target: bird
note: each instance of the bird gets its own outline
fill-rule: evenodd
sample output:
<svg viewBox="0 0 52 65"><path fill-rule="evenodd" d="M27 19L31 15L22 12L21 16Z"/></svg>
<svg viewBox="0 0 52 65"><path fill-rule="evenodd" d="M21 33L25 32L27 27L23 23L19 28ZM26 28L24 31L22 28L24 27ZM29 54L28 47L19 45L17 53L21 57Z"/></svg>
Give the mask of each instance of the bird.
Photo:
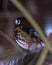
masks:
<svg viewBox="0 0 52 65"><path fill-rule="evenodd" d="M44 44L39 35L32 27L33 26L28 27L26 24L24 25L25 22L28 22L25 17L19 17L15 19L15 27L14 31L16 43L23 49L31 51L34 49L34 52L36 48L37 49L44 47ZM24 22L24 23L23 24L23 22Z"/></svg>

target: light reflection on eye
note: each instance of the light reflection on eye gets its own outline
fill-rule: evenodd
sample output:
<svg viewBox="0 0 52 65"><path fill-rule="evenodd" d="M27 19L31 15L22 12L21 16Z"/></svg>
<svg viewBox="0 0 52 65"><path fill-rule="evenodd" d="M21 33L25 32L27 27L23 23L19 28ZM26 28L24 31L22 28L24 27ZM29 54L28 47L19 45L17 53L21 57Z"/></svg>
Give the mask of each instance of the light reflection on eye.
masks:
<svg viewBox="0 0 52 65"><path fill-rule="evenodd" d="M20 20L15 20L15 24L19 25L20 24Z"/></svg>

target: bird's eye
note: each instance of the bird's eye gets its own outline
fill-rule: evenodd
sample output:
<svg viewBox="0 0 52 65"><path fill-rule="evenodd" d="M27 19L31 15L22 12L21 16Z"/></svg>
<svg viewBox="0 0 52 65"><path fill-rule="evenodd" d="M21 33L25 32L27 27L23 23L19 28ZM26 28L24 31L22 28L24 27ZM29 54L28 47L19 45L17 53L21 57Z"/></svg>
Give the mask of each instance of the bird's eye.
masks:
<svg viewBox="0 0 52 65"><path fill-rule="evenodd" d="M18 25L20 24L20 20L15 20L15 24Z"/></svg>

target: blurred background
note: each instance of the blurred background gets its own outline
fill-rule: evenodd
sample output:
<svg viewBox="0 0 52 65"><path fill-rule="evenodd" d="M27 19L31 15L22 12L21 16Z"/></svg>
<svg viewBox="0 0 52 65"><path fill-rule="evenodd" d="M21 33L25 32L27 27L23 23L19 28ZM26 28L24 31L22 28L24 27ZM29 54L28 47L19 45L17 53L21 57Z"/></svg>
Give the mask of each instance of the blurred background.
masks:
<svg viewBox="0 0 52 65"><path fill-rule="evenodd" d="M49 36L50 33L52 33L52 0L18 0L23 4L21 5L25 5L24 6L34 18L40 26L47 37L48 36ZM13 6L13 2L12 4L10 0L0 0L0 30L9 36L15 41L14 38L14 22L15 18L21 17L24 16L15 6L14 4ZM13 46L10 42L0 35L0 52L1 52L8 49L12 48Z"/></svg>

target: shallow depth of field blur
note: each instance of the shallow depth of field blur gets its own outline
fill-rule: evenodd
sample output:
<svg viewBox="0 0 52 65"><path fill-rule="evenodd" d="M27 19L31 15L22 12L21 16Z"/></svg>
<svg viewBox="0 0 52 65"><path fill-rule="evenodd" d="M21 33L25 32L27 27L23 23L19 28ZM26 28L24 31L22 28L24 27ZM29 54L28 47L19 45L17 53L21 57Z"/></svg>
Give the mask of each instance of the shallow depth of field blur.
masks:
<svg viewBox="0 0 52 65"><path fill-rule="evenodd" d="M44 33L50 40L52 42L51 40L52 40L52 0L19 0L22 4L29 12L32 16L36 20L40 27L40 26ZM15 20L15 18L18 18L18 17L24 17L24 16L15 6L10 0L0 0L0 31L4 32L5 34L7 34L8 36L11 37L15 43L15 39L14 39L14 20ZM10 41L9 41L3 37L2 35L0 35L0 54L4 51L13 48L14 46L10 43ZM51 55L51 60L50 60L50 58L47 56L46 60L45 60L46 62L44 62L45 64L44 65L49 65L50 64L51 65L52 62L52 55ZM4 65L4 64L2 64L4 62L0 61L0 65ZM47 60L47 58L49 58L49 60ZM5 62L7 62L5 61ZM51 61L49 62L49 61ZM28 25L28 24L27 24ZM47 62L47 63L46 63Z"/></svg>

